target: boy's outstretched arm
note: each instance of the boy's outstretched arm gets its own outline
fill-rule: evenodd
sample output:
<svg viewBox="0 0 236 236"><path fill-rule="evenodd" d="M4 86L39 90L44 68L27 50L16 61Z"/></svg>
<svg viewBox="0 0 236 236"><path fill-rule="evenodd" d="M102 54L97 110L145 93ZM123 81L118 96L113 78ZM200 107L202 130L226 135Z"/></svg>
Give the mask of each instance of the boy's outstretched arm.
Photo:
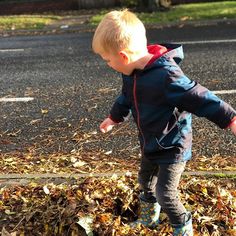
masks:
<svg viewBox="0 0 236 236"><path fill-rule="evenodd" d="M206 88L194 81L192 81L187 77L181 73L177 74L173 73L169 77L166 86L166 97L169 103L180 109L180 110L187 111L196 115L199 117L204 117L213 122L221 128L223 129L230 128L235 135L236 131L236 111L228 104L222 100Z"/></svg>

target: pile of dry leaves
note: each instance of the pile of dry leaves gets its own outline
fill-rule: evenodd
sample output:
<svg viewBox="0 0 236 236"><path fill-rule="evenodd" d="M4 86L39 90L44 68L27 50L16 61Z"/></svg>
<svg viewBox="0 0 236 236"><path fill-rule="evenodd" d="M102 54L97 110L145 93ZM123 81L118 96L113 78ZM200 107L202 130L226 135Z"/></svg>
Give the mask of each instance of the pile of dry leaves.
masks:
<svg viewBox="0 0 236 236"><path fill-rule="evenodd" d="M155 230L150 230L141 226L135 229L130 228L127 223L134 220L137 216L138 208L138 196L139 192L136 177L129 175L119 177L115 175L110 178L96 178L92 177L79 180L74 184L64 183L66 184L55 185L51 183L45 184L32 183L26 186L20 186L2 187L0 190L0 224L2 232L1 236L28 235L63 235L81 235L118 236L127 235L164 236L171 235L172 230L168 223L166 215L162 212L160 227ZM180 195L187 209L192 212L195 235L208 236L231 236L236 235L236 188L234 179L217 179L189 177L182 179L180 187Z"/></svg>

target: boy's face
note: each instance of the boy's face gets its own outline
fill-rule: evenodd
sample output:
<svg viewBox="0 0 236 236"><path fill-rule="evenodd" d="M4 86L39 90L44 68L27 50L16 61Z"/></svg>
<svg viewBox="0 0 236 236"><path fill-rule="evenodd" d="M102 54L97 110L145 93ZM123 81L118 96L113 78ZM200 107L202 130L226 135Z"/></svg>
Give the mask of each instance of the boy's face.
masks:
<svg viewBox="0 0 236 236"><path fill-rule="evenodd" d="M122 73L126 75L130 75L132 73L133 69L131 69L129 63L129 59L127 55L126 55L122 52L116 54L108 53L102 52L104 53L100 53L100 55L104 61L106 61L108 66L117 71L118 72Z"/></svg>

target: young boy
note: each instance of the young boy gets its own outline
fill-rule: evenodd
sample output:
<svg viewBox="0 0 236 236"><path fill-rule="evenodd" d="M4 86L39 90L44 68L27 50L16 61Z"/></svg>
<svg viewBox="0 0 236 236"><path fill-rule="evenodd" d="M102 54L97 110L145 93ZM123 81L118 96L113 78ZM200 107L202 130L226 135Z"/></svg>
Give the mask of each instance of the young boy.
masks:
<svg viewBox="0 0 236 236"><path fill-rule="evenodd" d="M161 207L168 216L173 229L173 235L192 236L193 234L191 213L186 211L178 196L178 185L186 163L191 157L192 134L191 127L191 113L201 117L205 117L216 124L221 128L230 128L236 136L236 111L204 87L186 77L178 65L183 58L182 45L153 45L147 46L146 32L143 24L135 15L127 10L109 12L99 24L94 35L92 45L94 52L98 54L115 70L122 73L123 81L122 93L115 102L108 117L100 124L100 130L105 133L111 130L113 126L123 121L131 111L138 128L142 155L141 165L139 173L139 181L142 192L140 196L140 215L137 221L132 223L134 227L139 224L152 228L157 226Z"/></svg>

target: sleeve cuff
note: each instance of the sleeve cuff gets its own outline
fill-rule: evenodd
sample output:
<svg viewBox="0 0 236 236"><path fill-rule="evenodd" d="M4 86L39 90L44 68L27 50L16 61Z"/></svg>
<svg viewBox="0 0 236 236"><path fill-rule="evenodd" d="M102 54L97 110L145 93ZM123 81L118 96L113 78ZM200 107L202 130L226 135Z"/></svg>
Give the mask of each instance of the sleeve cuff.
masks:
<svg viewBox="0 0 236 236"><path fill-rule="evenodd" d="M107 117L113 121L113 122L118 124L119 123L123 121L120 121L113 119L114 118L110 115Z"/></svg>

